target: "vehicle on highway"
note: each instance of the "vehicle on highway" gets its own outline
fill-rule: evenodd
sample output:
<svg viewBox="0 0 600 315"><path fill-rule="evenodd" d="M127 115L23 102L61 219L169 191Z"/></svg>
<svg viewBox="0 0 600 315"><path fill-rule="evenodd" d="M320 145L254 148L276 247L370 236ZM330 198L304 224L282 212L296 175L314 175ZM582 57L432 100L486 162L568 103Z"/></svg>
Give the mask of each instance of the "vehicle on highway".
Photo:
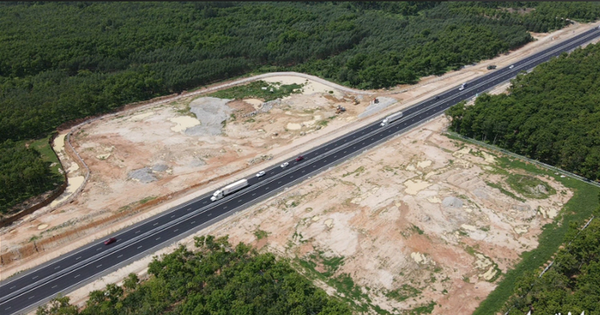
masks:
<svg viewBox="0 0 600 315"><path fill-rule="evenodd" d="M117 241L117 239L113 237L110 238L104 241L104 245L108 245L113 243Z"/></svg>
<svg viewBox="0 0 600 315"><path fill-rule="evenodd" d="M83 271L82 275L89 275L87 279L99 276L103 272L113 267L113 263L108 264L104 263L100 265L90 261L98 261L106 256L98 255L97 244L91 244L90 250L72 248L81 254L81 259L70 253L58 259L56 263L46 263L32 271L26 271L20 276L1 283L0 290L0 314L13 315L33 307L60 292L66 293L81 286L83 278L67 276L68 274L57 274L56 264L60 263L64 268L68 263L72 263L72 274ZM572 50L578 44L590 42L593 38L600 38L600 30L594 30L594 33L586 33L577 39L565 41L552 47L524 59L521 63L523 68L529 68L541 63L549 53ZM440 107L436 110L410 115L416 121L423 121L441 114L456 101L467 98L467 95L455 94L456 90L448 92L444 101L437 102ZM267 193L264 188L274 188L268 192L280 190L290 185L283 185L264 187L259 193L258 188L262 186L257 184L256 197L247 196L241 200L234 200L230 203L208 206L228 213L236 211L237 207L232 207L233 202L237 205L246 205L246 200L251 201ZM487 76L473 81L474 86L481 86L481 90L504 81L509 77L514 75L512 69L507 73L503 71L496 72L488 71ZM115 263L123 262L128 256L123 254L137 254L146 251L149 247L136 246L122 247L118 246L113 249L107 247L112 245L102 247L107 251L114 251L118 258L113 258ZM396 130L388 130L392 128L379 128L374 134L366 136L381 136L381 139L386 139L388 133L391 137L398 132L409 131L412 127L407 122L407 126L401 126ZM202 221L191 221L191 224L181 224L181 230L172 232L179 236L203 223L209 224L215 217L203 216ZM148 242L148 246L152 246L172 242L170 236L161 238L155 236L157 234L148 233L143 239ZM320 158L327 158L327 161L321 160L325 166L345 158L341 157L330 159L331 154L340 154L327 151L319 154ZM316 174L319 169L324 171L325 167L318 168L305 164L297 166L302 170L306 169L308 174ZM206 200L199 200L193 205L179 209L183 213L192 209L204 209L200 204ZM344 135L337 140L351 140L353 135L358 136L362 130L357 130ZM272 179L287 177L289 183L294 179L286 172L282 171ZM372 143L365 140L362 145L358 143L347 145L348 149L353 145L359 146L359 150ZM419 104L407 110L421 110L423 104ZM127 229L118 233L133 233L134 230ZM185 221L199 220L195 217L190 217ZM73 259L82 262L73 264ZM129 242L129 238L122 238L125 242ZM39 279L35 282L31 281L33 278ZM368 127L376 127L376 123ZM180 216L176 218L170 220L179 220ZM400 125L399 120L395 123ZM461 135L461 138L468 138ZM169 221L174 223L178 221Z"/></svg>
<svg viewBox="0 0 600 315"><path fill-rule="evenodd" d="M510 69L514 68L514 65L510 65L509 68Z"/></svg>
<svg viewBox="0 0 600 315"><path fill-rule="evenodd" d="M388 116L383 120L382 121L380 125L383 127L396 120L402 117L403 116L403 112L398 112Z"/></svg>
<svg viewBox="0 0 600 315"><path fill-rule="evenodd" d="M219 200L225 196L237 191L249 185L247 179L243 179L228 185L214 192L210 199L213 201Z"/></svg>
<svg viewBox="0 0 600 315"><path fill-rule="evenodd" d="M296 159L297 162L300 161L304 160L304 157L302 156L298 156Z"/></svg>
<svg viewBox="0 0 600 315"><path fill-rule="evenodd" d="M279 166L282 168L284 168L290 164L287 162L284 163Z"/></svg>
<svg viewBox="0 0 600 315"><path fill-rule="evenodd" d="M459 91L461 91L465 89L466 85L466 83L464 83L459 87Z"/></svg>
<svg viewBox="0 0 600 315"><path fill-rule="evenodd" d="M261 177L265 175L265 171L261 171L257 173L256 175L257 179L259 177Z"/></svg>

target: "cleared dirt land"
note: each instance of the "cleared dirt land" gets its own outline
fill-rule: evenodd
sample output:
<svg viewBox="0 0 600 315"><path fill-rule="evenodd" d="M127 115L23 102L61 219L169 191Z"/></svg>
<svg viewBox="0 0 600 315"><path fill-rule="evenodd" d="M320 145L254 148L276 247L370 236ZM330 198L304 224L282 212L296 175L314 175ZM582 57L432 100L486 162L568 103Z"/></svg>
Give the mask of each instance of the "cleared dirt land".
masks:
<svg viewBox="0 0 600 315"><path fill-rule="evenodd" d="M468 314L493 290L500 271L504 272L516 262L521 252L536 247L541 225L553 218L573 194L557 182L527 174L519 170L502 170L492 154L441 135L448 122L441 117L221 222L198 234L230 235L233 242L244 241L289 258L302 270L330 293L354 300L360 310L373 312L378 308L393 312L421 307L432 308L434 314L448 313ZM69 203L45 208L0 231L2 262L1 279L44 262L81 245L102 239L113 232L243 176L248 176L267 166L293 157L310 148L440 92L447 88L487 72L487 65L494 64L502 67L553 44L553 40L589 29L590 25L576 25L551 34L533 34L540 39L515 52L439 77L424 78L417 86L403 86L367 95L340 90L300 76L274 76L262 79L273 84L302 84L303 93L266 103L258 99L228 100L206 97L184 97L167 104L151 105L93 122L73 134L70 142L91 170L91 177ZM81 303L90 290L99 289L131 272L143 273L151 255L70 294L75 302ZM72 194L85 175L84 168L72 161L72 154L63 150L60 157L73 181L69 190ZM347 111L336 115L337 105L345 107ZM374 97L379 97L379 104L370 103ZM62 146L60 136L55 146ZM496 90L502 93L507 84Z"/></svg>

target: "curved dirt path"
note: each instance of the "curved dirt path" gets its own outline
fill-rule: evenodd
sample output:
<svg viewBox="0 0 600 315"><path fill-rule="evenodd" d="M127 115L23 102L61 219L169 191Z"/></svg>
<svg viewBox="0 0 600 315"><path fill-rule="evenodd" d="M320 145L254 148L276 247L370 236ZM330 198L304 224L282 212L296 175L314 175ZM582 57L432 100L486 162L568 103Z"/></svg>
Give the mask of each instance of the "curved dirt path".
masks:
<svg viewBox="0 0 600 315"><path fill-rule="evenodd" d="M71 157L76 157L76 163L82 165L86 172L83 182L74 190L76 191L59 203L53 206L54 209L72 200L79 195L87 183L90 176L91 172L87 165L72 145L70 141L70 137L73 132L77 131L82 127L91 123L97 120L134 111L138 111L143 109L149 107L178 100L180 99L212 92L217 90L231 87L271 77L282 76L294 76L308 79L345 92L366 95L370 95L374 94L373 92L358 90L346 87L323 79L315 76L302 73L292 72L272 72L241 79L196 91L185 93L169 98L149 103L142 106L104 115L87 120L71 128L71 129L65 137L65 142L74 155L72 153Z"/></svg>

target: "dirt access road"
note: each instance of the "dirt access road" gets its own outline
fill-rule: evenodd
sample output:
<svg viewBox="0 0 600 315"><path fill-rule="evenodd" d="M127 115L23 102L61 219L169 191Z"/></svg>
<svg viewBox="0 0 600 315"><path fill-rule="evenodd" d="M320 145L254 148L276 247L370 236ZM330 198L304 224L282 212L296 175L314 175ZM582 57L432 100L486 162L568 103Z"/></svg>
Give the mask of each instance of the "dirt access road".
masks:
<svg viewBox="0 0 600 315"><path fill-rule="evenodd" d="M390 310L402 310L433 302L441 304L433 313L449 308L467 314L479 303L477 299L465 304L464 296L483 298L493 289L495 273L513 264L523 250L535 247L539 227L559 210L571 193L553 194L544 199L511 199L484 181L502 183L503 178L495 177L485 167L494 168L493 156L484 157L476 147L468 152L440 134L445 125L442 117L412 132L380 146L319 176L199 233L231 234L233 240L255 241L257 246L303 261L315 261L315 270L308 270L322 286L333 293L336 280L318 278L318 272L333 267L335 278L347 274L374 305ZM1 232L1 254L14 257L2 267L1 278L32 267L79 246L105 238L114 231L167 209L171 206L213 190L234 179L252 174L270 164L291 158L310 148L440 92L447 87L483 74L490 63L502 67L547 47L555 40L589 29L590 25L575 25L551 34L534 34L538 40L508 55L438 77L423 78L419 84L375 91L369 96L340 90L302 76L273 76L263 79L277 84L302 83L304 93L266 104L256 99L233 101L187 96L173 102L151 105L96 121L82 128L71 137L72 144L91 170L91 177L72 203L40 210ZM82 302L89 291L117 281L129 272L143 273L150 256L69 294L78 302ZM61 159L72 178L85 175L69 154L61 154ZM328 203L312 187L336 192ZM563 187L546 179L537 179L555 191L564 191ZM348 111L337 116L334 108L343 105ZM426 282L431 272L437 280L435 284ZM380 104L370 104L371 97L380 97ZM300 200L289 201L291 192ZM255 116L243 116L258 111ZM34 240L37 250L31 250ZM449 301L461 301L458 306Z"/></svg>

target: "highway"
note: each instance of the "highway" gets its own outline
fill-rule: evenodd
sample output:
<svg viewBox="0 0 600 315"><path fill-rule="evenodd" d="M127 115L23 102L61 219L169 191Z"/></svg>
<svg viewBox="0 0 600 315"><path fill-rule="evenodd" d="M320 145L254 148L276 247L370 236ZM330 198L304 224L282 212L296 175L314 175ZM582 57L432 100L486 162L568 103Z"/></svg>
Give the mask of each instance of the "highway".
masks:
<svg viewBox="0 0 600 315"><path fill-rule="evenodd" d="M445 110L459 102L468 99L516 76L519 72L528 70L564 52L569 51L600 36L600 29L594 28L515 63L513 68L508 67L490 71L485 75L468 82L464 90L458 91L461 82L436 96L414 105L404 110L402 118L384 127L380 126L379 121L353 131L303 154L305 159L298 162L293 158L285 169L276 164L264 170L266 174L261 178L252 177L248 178L249 186L235 193L215 202L210 201L211 192L111 235L118 241L106 247L101 240L72 251L40 266L12 277L0 283L0 314L6 315L24 313L46 302L60 293L65 294L152 252L169 245L213 223L278 193L291 186L391 138L442 114Z"/></svg>

